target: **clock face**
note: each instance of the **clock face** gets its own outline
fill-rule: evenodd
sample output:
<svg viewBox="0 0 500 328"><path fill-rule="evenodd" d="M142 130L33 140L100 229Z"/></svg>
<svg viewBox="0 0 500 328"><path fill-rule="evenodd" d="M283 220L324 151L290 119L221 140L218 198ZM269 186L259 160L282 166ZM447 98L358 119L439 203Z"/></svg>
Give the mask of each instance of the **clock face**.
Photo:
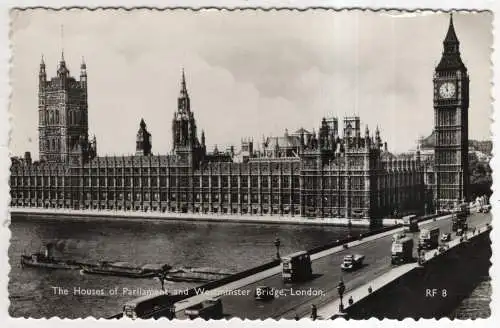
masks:
<svg viewBox="0 0 500 328"><path fill-rule="evenodd" d="M445 99L451 98L454 96L455 96L456 91L456 87L454 83L452 82L446 82L442 84L441 85L439 89L439 95L443 98L447 98Z"/></svg>

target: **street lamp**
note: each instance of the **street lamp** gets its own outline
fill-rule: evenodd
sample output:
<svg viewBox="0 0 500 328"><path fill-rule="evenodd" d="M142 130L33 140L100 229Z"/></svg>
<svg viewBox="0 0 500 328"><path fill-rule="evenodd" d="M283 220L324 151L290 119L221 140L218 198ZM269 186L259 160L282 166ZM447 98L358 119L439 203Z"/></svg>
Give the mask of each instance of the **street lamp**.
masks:
<svg viewBox="0 0 500 328"><path fill-rule="evenodd" d="M339 311L339 312L343 312L344 309L343 304L343 300L342 298L344 294L345 290L345 285L342 279L342 277L337 287L337 290L340 298Z"/></svg>
<svg viewBox="0 0 500 328"><path fill-rule="evenodd" d="M281 242L279 238L276 238L274 242L274 246L276 247L276 257L279 261L280 259L280 257L279 248L281 244Z"/></svg>

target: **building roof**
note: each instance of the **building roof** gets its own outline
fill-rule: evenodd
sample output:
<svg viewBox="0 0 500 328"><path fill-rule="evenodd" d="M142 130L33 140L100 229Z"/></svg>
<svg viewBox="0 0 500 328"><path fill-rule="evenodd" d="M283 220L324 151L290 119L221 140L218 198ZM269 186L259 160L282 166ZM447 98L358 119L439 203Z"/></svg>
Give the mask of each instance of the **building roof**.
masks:
<svg viewBox="0 0 500 328"><path fill-rule="evenodd" d="M268 137L266 141L266 145L267 149L274 149L276 146L277 143L279 148L296 148L300 146L300 138L296 136L292 136L288 135L290 136L276 137Z"/></svg>
<svg viewBox="0 0 500 328"><path fill-rule="evenodd" d="M303 133L306 136L311 135L311 133L303 128L301 128L299 129L292 134L294 136L299 136Z"/></svg>
<svg viewBox="0 0 500 328"><path fill-rule="evenodd" d="M422 139L420 142L420 149L434 149L435 145L435 131L433 130L431 134L427 137Z"/></svg>

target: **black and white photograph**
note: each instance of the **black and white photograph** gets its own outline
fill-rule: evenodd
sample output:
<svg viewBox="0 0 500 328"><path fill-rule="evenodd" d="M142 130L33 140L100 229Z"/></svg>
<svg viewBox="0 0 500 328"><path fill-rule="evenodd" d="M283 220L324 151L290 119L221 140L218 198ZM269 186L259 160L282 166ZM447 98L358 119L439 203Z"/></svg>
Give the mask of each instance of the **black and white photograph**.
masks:
<svg viewBox="0 0 500 328"><path fill-rule="evenodd" d="M10 11L10 162L8 312L11 318L63 318L221 320L236 318L290 320L445 318L464 320L491 317L492 195L492 80L493 12L485 10L422 11L351 9L267 10L111 9L88 10L82 7L63 10L44 8L15 8Z"/></svg>

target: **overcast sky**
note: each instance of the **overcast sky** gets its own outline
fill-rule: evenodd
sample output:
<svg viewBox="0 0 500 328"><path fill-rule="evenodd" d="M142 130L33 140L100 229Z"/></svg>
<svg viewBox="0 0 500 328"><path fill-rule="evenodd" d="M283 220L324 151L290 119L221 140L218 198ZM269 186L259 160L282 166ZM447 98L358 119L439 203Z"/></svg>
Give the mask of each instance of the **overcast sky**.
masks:
<svg viewBox="0 0 500 328"><path fill-rule="evenodd" d="M40 57L44 55L49 79L56 74L62 47L71 74L78 78L82 55L87 63L89 96L89 132L96 135L99 155L133 153L140 119L144 118L152 137L154 153L167 154L171 149L171 121L176 108L180 84L181 67L185 68L188 88L199 131L205 130L208 147L234 144L239 148L241 137L251 137L260 142L263 135L282 135L286 127L292 132L301 127L317 131L323 115L343 117L355 113L361 117L363 131L366 123L373 132L378 124L390 150L399 152L413 148L419 135L428 135L433 129L432 75L442 53L442 42L448 28L449 15L430 13L413 17L394 17L384 13L313 11L302 12L220 11L189 12L181 10L160 12L147 10L126 12L113 10L48 12L43 10L12 12L11 38L12 42L11 152L17 155L29 150L38 158L38 135L37 92ZM461 53L470 75L469 136L476 139L490 139L491 81L490 59L492 15L488 13L474 14L454 14L455 28L461 43ZM65 30L61 38L61 24Z"/></svg>

